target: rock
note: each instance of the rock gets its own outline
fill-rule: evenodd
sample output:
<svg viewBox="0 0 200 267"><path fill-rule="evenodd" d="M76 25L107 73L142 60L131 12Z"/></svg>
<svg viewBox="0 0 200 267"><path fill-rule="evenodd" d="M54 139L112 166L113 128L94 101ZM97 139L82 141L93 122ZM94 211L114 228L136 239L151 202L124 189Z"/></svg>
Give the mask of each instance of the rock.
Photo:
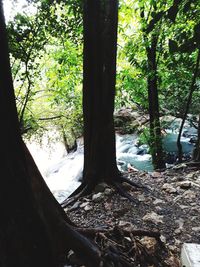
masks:
<svg viewBox="0 0 200 267"><path fill-rule="evenodd" d="M178 248L180 246L181 242L180 240L176 239L175 240L175 244Z"/></svg>
<svg viewBox="0 0 200 267"><path fill-rule="evenodd" d="M186 175L186 179L193 179L195 175L195 172L191 172L192 173L189 173Z"/></svg>
<svg viewBox="0 0 200 267"><path fill-rule="evenodd" d="M163 200L159 199L155 199L157 200L154 200L153 204L155 205L163 203Z"/></svg>
<svg viewBox="0 0 200 267"><path fill-rule="evenodd" d="M151 173L152 178L159 178L163 175L159 172L155 172L157 171Z"/></svg>
<svg viewBox="0 0 200 267"><path fill-rule="evenodd" d="M191 208L189 206L185 205L179 205L181 209L185 210L186 209Z"/></svg>
<svg viewBox="0 0 200 267"><path fill-rule="evenodd" d="M177 246L173 245L169 245L168 247L170 251L174 252L175 253L179 252L178 251L178 250Z"/></svg>
<svg viewBox="0 0 200 267"><path fill-rule="evenodd" d="M144 202L146 198L145 197L143 194L141 195L140 196L139 194L138 199L140 202Z"/></svg>
<svg viewBox="0 0 200 267"><path fill-rule="evenodd" d="M156 214L155 212L150 212L152 213L147 213L142 219L145 221L152 222L156 224L161 223L163 223L163 216L161 215Z"/></svg>
<svg viewBox="0 0 200 267"><path fill-rule="evenodd" d="M166 237L163 235L162 236L161 234L160 239L163 243L166 243Z"/></svg>
<svg viewBox="0 0 200 267"><path fill-rule="evenodd" d="M162 187L162 189L171 194L176 193L177 193L177 189L172 186L171 184L165 183Z"/></svg>
<svg viewBox="0 0 200 267"><path fill-rule="evenodd" d="M100 202L103 200L104 196L102 192L100 192L98 193L93 195L92 198L92 199L95 203Z"/></svg>
<svg viewBox="0 0 200 267"><path fill-rule="evenodd" d="M70 211L72 211L78 209L80 205L80 202L75 202L71 208L70 207Z"/></svg>
<svg viewBox="0 0 200 267"><path fill-rule="evenodd" d="M200 232L200 227L192 227L192 230L196 232Z"/></svg>
<svg viewBox="0 0 200 267"><path fill-rule="evenodd" d="M177 228L174 232L176 234L181 234L182 230L181 228Z"/></svg>
<svg viewBox="0 0 200 267"><path fill-rule="evenodd" d="M148 251L148 253L152 254L155 253L157 244L157 242L155 238L144 236L146 237L143 237L140 241L145 247Z"/></svg>
<svg viewBox="0 0 200 267"><path fill-rule="evenodd" d="M177 220L174 221L179 225L179 229L182 229L184 224L184 220L181 218L180 218Z"/></svg>
<svg viewBox="0 0 200 267"><path fill-rule="evenodd" d="M196 198L196 193L191 190L188 190L184 192L183 195L185 199L191 199L189 200ZM196 203L195 204L196 206Z"/></svg>
<svg viewBox="0 0 200 267"><path fill-rule="evenodd" d="M180 186L181 189L185 189L186 190L190 188L191 188L191 182L189 181L181 181L183 182L178 182L177 185Z"/></svg>
<svg viewBox="0 0 200 267"><path fill-rule="evenodd" d="M94 191L95 193L104 192L105 190L108 186L106 183L100 183L96 185Z"/></svg>
<svg viewBox="0 0 200 267"><path fill-rule="evenodd" d="M81 208L82 208L86 207L89 203L90 202L85 202L81 204L80 207Z"/></svg>
<svg viewBox="0 0 200 267"><path fill-rule="evenodd" d="M166 266L179 267L181 266L180 263L180 259L179 261L178 257L176 257L174 255L170 256L166 261L165 259L165 263L168 265Z"/></svg>
<svg viewBox="0 0 200 267"><path fill-rule="evenodd" d="M88 205L84 207L84 210L87 211L92 210L94 208L92 206L88 204Z"/></svg>
<svg viewBox="0 0 200 267"><path fill-rule="evenodd" d="M112 194L113 192L114 191L110 188L106 188L104 192L105 195L108 196Z"/></svg>

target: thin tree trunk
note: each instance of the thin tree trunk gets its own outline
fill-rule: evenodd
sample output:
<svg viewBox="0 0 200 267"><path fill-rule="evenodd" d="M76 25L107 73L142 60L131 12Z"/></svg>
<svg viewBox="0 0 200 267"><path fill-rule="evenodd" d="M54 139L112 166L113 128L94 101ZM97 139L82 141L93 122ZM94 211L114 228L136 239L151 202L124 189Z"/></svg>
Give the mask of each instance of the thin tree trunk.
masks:
<svg viewBox="0 0 200 267"><path fill-rule="evenodd" d="M181 124L179 131L178 137L177 139L178 157L178 161L181 162L182 162L183 150L182 152L181 138L183 128L190 106L192 100L192 96L195 89L195 85L197 76L198 75L200 59L200 49L198 49L196 63L194 73L192 79L191 84L187 101L185 110Z"/></svg>
<svg viewBox="0 0 200 267"><path fill-rule="evenodd" d="M84 69L83 92L84 135L84 162L83 181L87 183L92 183L94 184L101 180L109 182L116 178L120 174L117 168L116 159L115 136L113 115L114 109L115 86L116 74L116 62L117 40L118 6L118 0L96 1L84 0Z"/></svg>
<svg viewBox="0 0 200 267"><path fill-rule="evenodd" d="M157 70L156 53L156 49L158 40L158 36L154 35L152 35L151 42L151 46L147 47L148 68L149 71L147 83L148 85L148 99L149 105L150 127L150 146L152 158L152 162L155 169L160 169L165 167L165 164L163 158L163 153L162 144L161 133L160 120L159 107L158 90L157 83L158 85L157 76Z"/></svg>
<svg viewBox="0 0 200 267"><path fill-rule="evenodd" d="M199 114L198 129L198 134L197 141L195 145L195 147L193 153L193 160L199 162L200 162L200 114Z"/></svg>

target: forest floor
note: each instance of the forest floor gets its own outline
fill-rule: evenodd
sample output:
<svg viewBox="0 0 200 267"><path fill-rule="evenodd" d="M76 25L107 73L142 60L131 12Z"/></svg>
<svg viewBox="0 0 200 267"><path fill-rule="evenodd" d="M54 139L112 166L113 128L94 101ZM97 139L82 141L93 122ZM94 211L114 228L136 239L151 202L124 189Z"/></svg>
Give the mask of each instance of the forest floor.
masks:
<svg viewBox="0 0 200 267"><path fill-rule="evenodd" d="M77 202L66 208L66 211L71 220L81 227L108 229L118 226L151 231L159 231L161 235L161 239L164 243L171 255L178 260L173 260L169 266L176 267L180 266L179 261L181 248L183 243L196 243L200 244L200 223L200 170L194 167L189 167L184 164L173 166L173 168L160 172L154 172L150 173L138 171L132 169L124 175L136 183L144 185L150 190L145 192L143 189L136 189L125 183L126 190L139 202L137 204L121 196L112 188L105 184L101 184L97 186L94 193L81 199ZM147 239L146 242L150 244L152 241Z"/></svg>

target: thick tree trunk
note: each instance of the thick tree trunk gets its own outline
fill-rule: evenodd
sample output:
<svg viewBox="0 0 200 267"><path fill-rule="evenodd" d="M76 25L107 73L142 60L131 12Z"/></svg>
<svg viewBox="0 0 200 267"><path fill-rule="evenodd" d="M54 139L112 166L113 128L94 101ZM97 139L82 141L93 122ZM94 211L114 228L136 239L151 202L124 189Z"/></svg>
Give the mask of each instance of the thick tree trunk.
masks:
<svg viewBox="0 0 200 267"><path fill-rule="evenodd" d="M70 248L79 253L91 257L94 267L100 256L100 252L92 243L73 229L73 225L66 216L64 212L49 190L41 176L28 150L21 139L19 124L17 114L9 60L5 25L2 8L2 1L0 1L0 49L1 53L0 62L0 109L2 126L0 133L0 145L1 149L0 158L1 176L0 199L1 220L0 221L0 266L5 267L30 267L43 266L54 267L59 266L61 258L67 251Z"/></svg>
<svg viewBox="0 0 200 267"><path fill-rule="evenodd" d="M163 158L162 140L161 136L160 117L159 110L158 89L157 84L158 83L157 78L157 72L156 51L158 37L154 35L152 35L151 44L152 45L146 48L147 52L148 64L148 70L149 72L147 81L148 91L149 114L150 118L150 146L152 158L152 162L155 169L160 169L165 167L165 164Z"/></svg>
<svg viewBox="0 0 200 267"><path fill-rule="evenodd" d="M84 0L84 69L83 92L84 133L84 162L83 181L86 183L95 184L102 180L108 182L110 182L117 177L119 173L116 162L115 136L113 115L114 109L115 86L116 74L116 61L117 39L118 7L118 0L106 0L95 1Z"/></svg>

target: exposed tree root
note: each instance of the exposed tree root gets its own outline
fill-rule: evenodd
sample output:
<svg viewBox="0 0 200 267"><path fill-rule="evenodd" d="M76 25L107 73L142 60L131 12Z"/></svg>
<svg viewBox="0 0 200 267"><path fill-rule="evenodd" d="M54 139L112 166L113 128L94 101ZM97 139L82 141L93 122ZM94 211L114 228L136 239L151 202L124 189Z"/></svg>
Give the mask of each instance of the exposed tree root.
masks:
<svg viewBox="0 0 200 267"><path fill-rule="evenodd" d="M128 199L132 202L136 204L139 204L139 201L131 196L130 194L125 191L127 190L123 188L122 184L118 182L114 182L113 185L114 187L121 196L124 197Z"/></svg>
<svg viewBox="0 0 200 267"><path fill-rule="evenodd" d="M146 187L144 185L138 184L125 177L121 176L117 178L117 182L113 182L114 189L115 187L117 191L121 196L128 198L126 199L128 199L132 202L136 204L139 204L139 201L133 197L128 193L127 193L126 189L123 188L123 184L124 182L136 188L137 189L141 189L145 191L146 192L150 192L150 190Z"/></svg>
<svg viewBox="0 0 200 267"><path fill-rule="evenodd" d="M101 254L95 252L99 251L95 248L94 255L98 257L94 260L99 260L99 264L94 266L108 267L147 267L151 266L158 267L170 267L165 261L168 255L163 243L161 241L159 232L143 230L124 229L117 227L113 227L115 228L109 230L95 229L76 229L80 233L86 235L94 240L94 245L98 247ZM149 237L152 244L151 246L146 245L144 241L140 238L145 236ZM85 265L88 266L93 266L95 265Z"/></svg>
<svg viewBox="0 0 200 267"><path fill-rule="evenodd" d="M185 164L190 167L195 167L200 168L200 161L188 161L190 162L186 162Z"/></svg>
<svg viewBox="0 0 200 267"><path fill-rule="evenodd" d="M127 229L127 226L125 229L121 229L122 232L123 230L124 235L128 235L131 234L134 236L146 236L155 238L160 244L162 244L162 240L161 242L160 237L161 236L160 232L156 231L145 230L141 229ZM98 228L76 228L76 229L79 233L84 234L90 237L94 237L97 233L106 233L111 232L117 229L119 229L119 227L115 228L110 229L110 230Z"/></svg>
<svg viewBox="0 0 200 267"><path fill-rule="evenodd" d="M139 189L142 189L146 191L147 192L148 192L151 190L145 186L134 182L126 177L122 176L121 175L118 179L119 182L122 183L124 182L130 185Z"/></svg>
<svg viewBox="0 0 200 267"><path fill-rule="evenodd" d="M145 191L146 193L151 191L146 186L139 184L136 183L125 177L119 175L114 182L110 183L117 191L121 196L126 198L135 203L135 204L139 204L139 201L133 197L128 193L127 193L125 188L123 188L123 183L126 183L136 188L137 189L141 189ZM75 202L82 197L89 195L93 190L95 186L96 185L82 183L70 196L61 203L61 206L64 208Z"/></svg>
<svg viewBox="0 0 200 267"><path fill-rule="evenodd" d="M71 196L63 201L61 204L62 207L64 208L73 203L77 201L78 199L87 195L91 192L90 186L88 185L83 186L82 183L75 192L73 192ZM73 193L78 192L75 194Z"/></svg>

